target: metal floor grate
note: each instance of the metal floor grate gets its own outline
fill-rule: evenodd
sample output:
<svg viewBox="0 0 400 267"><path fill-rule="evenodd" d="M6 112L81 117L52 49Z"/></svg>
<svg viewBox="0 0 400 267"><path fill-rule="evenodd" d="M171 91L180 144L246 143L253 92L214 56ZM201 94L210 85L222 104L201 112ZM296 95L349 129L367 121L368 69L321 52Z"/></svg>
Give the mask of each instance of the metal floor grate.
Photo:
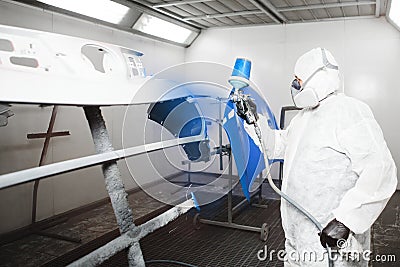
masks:
<svg viewBox="0 0 400 267"><path fill-rule="evenodd" d="M234 219L234 222L247 225L259 227L265 222L270 226L270 233L267 242L262 242L257 233L225 228L202 224L200 230L195 230L193 226L193 218L196 212L192 211L188 214L179 218L173 222L151 234L140 241L145 260L173 260L192 264L200 267L207 266L215 267L220 266L283 266L283 262L279 262L276 258L272 262L258 260L256 253L267 245L268 249L272 249L279 250L284 248L284 237L280 219L279 207L280 201L267 200L268 208L245 207ZM222 220L226 219L226 198L203 207L201 214L203 218ZM126 252L115 255L101 266L127 266L127 257ZM151 267L168 266L178 266L171 263L158 263L146 265ZM234 205L243 198L239 197L234 197Z"/></svg>

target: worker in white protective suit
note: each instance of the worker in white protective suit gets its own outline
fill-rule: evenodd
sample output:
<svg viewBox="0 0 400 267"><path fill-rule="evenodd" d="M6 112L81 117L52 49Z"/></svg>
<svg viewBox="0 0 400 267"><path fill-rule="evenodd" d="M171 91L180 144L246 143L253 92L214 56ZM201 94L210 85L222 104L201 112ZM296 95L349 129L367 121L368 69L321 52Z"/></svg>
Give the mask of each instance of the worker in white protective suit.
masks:
<svg viewBox="0 0 400 267"><path fill-rule="evenodd" d="M367 266L370 246L370 228L382 211L397 187L396 168L379 126L370 109L365 103L337 92L340 84L338 65L329 51L317 47L304 54L297 60L294 71L295 75L291 90L293 100L296 106L302 109L292 120L286 130L274 131L275 141L271 142L268 126L260 123L269 158L284 159L282 191L308 211L325 227L321 234L312 222L288 202L282 199L281 208L282 222L285 234L286 266L328 266L328 255L325 248L326 244L334 250L334 266ZM365 252L358 258L343 252Z"/></svg>

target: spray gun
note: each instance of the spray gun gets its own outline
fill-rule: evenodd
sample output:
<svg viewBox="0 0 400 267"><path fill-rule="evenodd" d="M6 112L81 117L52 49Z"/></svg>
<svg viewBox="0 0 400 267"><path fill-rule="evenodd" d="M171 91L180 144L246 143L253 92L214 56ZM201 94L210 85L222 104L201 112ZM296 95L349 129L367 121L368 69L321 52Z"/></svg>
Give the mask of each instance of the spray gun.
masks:
<svg viewBox="0 0 400 267"><path fill-rule="evenodd" d="M256 106L250 96L243 93L243 90L239 89L238 91L235 87L235 91L231 96L231 100L236 104L238 115L244 119L245 119L248 124L253 124L257 123L258 119L258 115L257 113Z"/></svg>
<svg viewBox="0 0 400 267"><path fill-rule="evenodd" d="M237 114L246 121L249 125L253 124L256 134L261 141L261 132L257 122L259 118L257 112L256 105L253 100L249 95L244 94L243 89L249 85L250 72L251 68L251 61L246 59L238 58L235 63L231 76L228 81L233 87L235 91L230 95L230 100L236 104L237 110Z"/></svg>

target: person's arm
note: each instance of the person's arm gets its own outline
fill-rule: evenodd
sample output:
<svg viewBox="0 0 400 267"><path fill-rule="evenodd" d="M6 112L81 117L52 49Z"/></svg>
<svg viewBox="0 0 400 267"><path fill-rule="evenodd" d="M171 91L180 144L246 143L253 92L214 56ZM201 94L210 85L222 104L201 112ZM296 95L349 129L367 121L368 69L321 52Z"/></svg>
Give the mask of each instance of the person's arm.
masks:
<svg viewBox="0 0 400 267"><path fill-rule="evenodd" d="M346 155L350 158L352 169L359 177L354 187L346 192L339 205L333 212L335 218L346 226L356 234L360 234L369 229L385 207L388 201L396 189L397 183L397 173L395 165L389 150L383 137L383 133L368 107L362 107L354 118L358 117L357 122L338 133L337 140Z"/></svg>
<svg viewBox="0 0 400 267"><path fill-rule="evenodd" d="M271 159L283 159L285 154L287 144L287 140L288 132L290 128L290 124L286 130L275 130L270 128L267 120L264 116L260 115L260 119L259 119L258 123L260 127L263 139L264 144L266 149L268 158Z"/></svg>
<svg viewBox="0 0 400 267"><path fill-rule="evenodd" d="M240 101L236 101L236 107L237 115L247 122L247 126L245 123L245 128L252 128L255 122L259 125L262 135L263 142L267 151L267 155L269 159L283 159L285 153L287 141L287 134L290 127L290 124L286 130L275 130L270 128L268 122L267 118L261 114L257 114L257 107L254 101L249 97L247 97ZM258 139L254 132L253 133L254 129L249 129L248 133L250 134L254 134L254 140Z"/></svg>
<svg viewBox="0 0 400 267"><path fill-rule="evenodd" d="M273 159L283 159L285 154L287 143L287 138L288 130L274 130L274 147L273 151L271 150L272 153L269 156Z"/></svg>

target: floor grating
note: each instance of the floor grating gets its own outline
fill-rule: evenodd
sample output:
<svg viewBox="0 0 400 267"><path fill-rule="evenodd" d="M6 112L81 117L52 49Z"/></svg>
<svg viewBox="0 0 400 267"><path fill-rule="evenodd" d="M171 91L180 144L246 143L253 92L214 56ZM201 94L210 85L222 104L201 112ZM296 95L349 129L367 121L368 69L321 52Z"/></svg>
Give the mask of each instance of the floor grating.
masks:
<svg viewBox="0 0 400 267"><path fill-rule="evenodd" d="M236 223L259 227L265 222L270 226L270 233L267 242L261 241L258 233L226 228L202 224L199 230L194 229L193 218L196 212L192 211L146 237L140 242L145 260L173 260L188 263L199 267L208 266L212 267L225 266L283 266L283 263L274 258L273 261L260 261L257 256L257 252L262 249L267 245L268 249L272 249L279 250L284 248L284 238L279 215L279 205L280 201L272 200L265 201L269 208L260 208L249 206L243 208L234 219L235 224ZM214 219L223 221L226 217L226 198L225 198L202 208L202 218ZM108 266L127 266L127 256L125 251L116 255L102 265L103 267ZM149 264L146 266L180 266L169 263L158 263L156 264ZM234 204L239 202L242 198L234 196Z"/></svg>

